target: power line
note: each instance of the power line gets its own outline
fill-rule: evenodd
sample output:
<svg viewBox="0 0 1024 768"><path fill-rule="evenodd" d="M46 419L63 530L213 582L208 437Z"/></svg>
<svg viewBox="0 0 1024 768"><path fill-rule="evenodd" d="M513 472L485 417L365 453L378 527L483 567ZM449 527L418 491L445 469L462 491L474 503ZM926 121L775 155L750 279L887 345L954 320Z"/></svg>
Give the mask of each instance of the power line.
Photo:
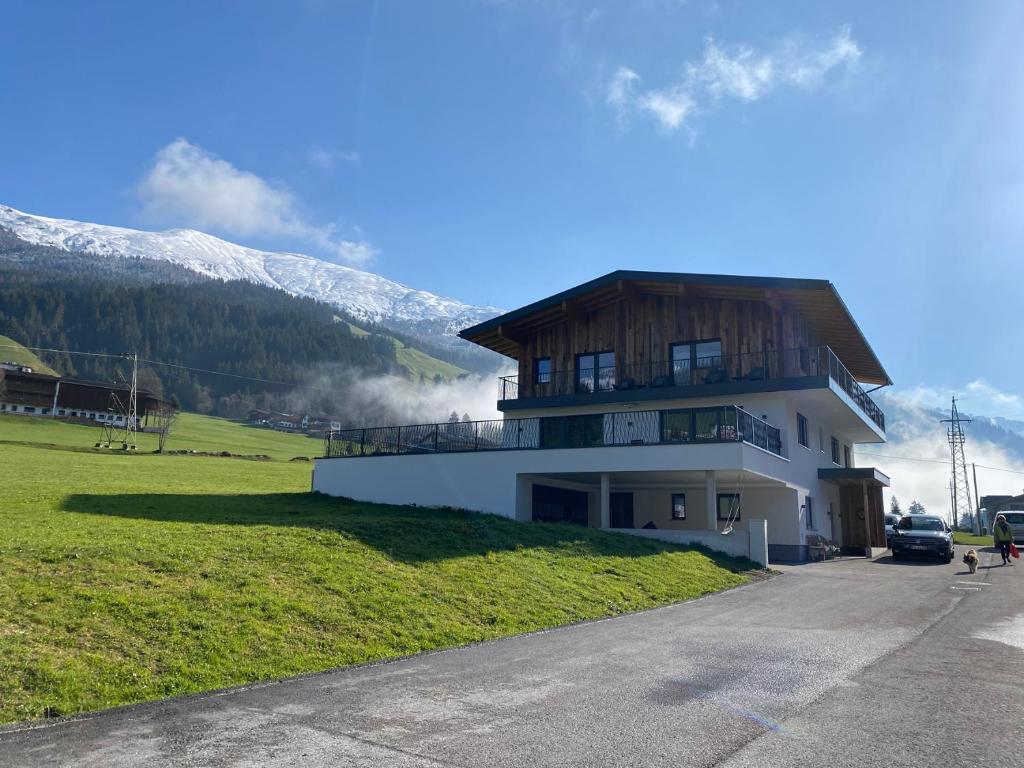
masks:
<svg viewBox="0 0 1024 768"><path fill-rule="evenodd" d="M858 450L855 454L863 456L869 456L888 459L906 461L940 464L948 466L949 462L946 460L921 458L878 453ZM979 468L1016 474L1024 475L1024 471L1000 467L995 467L979 464L975 464Z"/></svg>
<svg viewBox="0 0 1024 768"><path fill-rule="evenodd" d="M178 364L140 358L140 362L199 373L228 377L243 380L279 386L290 387L335 394L338 390L301 384L293 382L286 382L242 375ZM107 353L83 352L59 349L27 347L22 345L0 345L0 348L25 349L35 352L48 352L108 358L123 360L132 357L127 354L120 355Z"/></svg>
<svg viewBox="0 0 1024 768"><path fill-rule="evenodd" d="M21 345L0 345L0 348L19 349L24 349L35 352L47 352L86 356L122 359L126 358L125 354L96 353L92 352L84 352L62 349L40 348L28 347Z"/></svg>

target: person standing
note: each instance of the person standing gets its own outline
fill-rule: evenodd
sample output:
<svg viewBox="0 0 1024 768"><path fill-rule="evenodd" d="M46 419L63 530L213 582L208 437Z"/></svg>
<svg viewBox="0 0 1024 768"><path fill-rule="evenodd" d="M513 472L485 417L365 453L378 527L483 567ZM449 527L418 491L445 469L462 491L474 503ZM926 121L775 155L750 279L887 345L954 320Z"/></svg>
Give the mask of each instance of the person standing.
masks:
<svg viewBox="0 0 1024 768"><path fill-rule="evenodd" d="M1003 514L997 514L993 531L993 535L995 546L999 549L1002 559L1003 564L1013 565L1010 554L1010 548L1013 541L1013 535L1010 527Z"/></svg>

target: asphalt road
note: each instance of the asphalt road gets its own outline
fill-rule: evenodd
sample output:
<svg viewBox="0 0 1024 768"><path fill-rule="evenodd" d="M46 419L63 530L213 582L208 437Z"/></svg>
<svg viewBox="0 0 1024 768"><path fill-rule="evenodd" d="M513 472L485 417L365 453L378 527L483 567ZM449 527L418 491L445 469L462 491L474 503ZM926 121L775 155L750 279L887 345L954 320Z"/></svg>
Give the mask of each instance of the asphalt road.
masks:
<svg viewBox="0 0 1024 768"><path fill-rule="evenodd" d="M653 611L383 664L339 671L250 688L110 711L86 718L0 731L0 766L392 766L402 768L445 766L830 766L1019 766L1024 764L1024 560L1005 568L994 553L982 552L982 568L972 577L958 559L949 565L853 559L789 568L778 578L700 600Z"/></svg>

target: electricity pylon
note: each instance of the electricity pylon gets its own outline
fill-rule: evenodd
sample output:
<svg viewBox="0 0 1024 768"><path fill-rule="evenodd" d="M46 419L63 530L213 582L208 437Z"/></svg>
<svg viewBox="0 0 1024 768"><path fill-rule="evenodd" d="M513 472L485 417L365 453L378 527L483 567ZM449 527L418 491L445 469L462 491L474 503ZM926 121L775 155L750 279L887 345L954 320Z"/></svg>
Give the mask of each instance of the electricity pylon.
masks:
<svg viewBox="0 0 1024 768"><path fill-rule="evenodd" d="M951 509L954 527L958 527L962 518L966 516L975 532L979 532L977 516L973 507L969 485L964 451L965 435L962 425L972 421L968 418L963 418L959 416L955 395L952 399L951 417L940 422L948 424L947 435L950 448L952 469L951 478Z"/></svg>

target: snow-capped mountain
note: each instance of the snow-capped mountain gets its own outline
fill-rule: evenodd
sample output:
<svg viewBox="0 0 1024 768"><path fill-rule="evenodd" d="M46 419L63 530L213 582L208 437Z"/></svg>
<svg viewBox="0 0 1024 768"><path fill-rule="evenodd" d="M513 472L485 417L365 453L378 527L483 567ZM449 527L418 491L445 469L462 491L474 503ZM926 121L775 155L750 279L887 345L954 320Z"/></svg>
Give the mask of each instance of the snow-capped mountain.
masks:
<svg viewBox="0 0 1024 768"><path fill-rule="evenodd" d="M262 251L238 245L195 230L181 229L153 232L37 216L0 204L0 225L28 243L54 247L65 251L113 257L131 257L171 262L207 277L228 280L245 280L281 289L294 295L309 297L334 305L358 319L397 327L426 335L452 337L463 328L499 314L499 308L475 306L409 287L376 274L347 267L300 254Z"/></svg>

